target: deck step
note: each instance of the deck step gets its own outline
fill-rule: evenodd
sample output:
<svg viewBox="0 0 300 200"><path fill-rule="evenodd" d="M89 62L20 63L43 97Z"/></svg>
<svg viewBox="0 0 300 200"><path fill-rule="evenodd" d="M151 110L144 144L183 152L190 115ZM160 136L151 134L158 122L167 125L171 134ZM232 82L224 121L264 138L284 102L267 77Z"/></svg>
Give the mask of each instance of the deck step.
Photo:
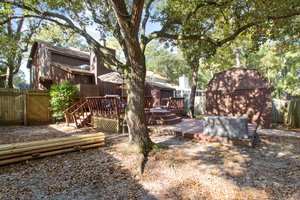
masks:
<svg viewBox="0 0 300 200"><path fill-rule="evenodd" d="M182 121L182 118L173 113L168 110L162 109L151 109L149 113L147 114L148 124L151 125L170 125L178 123Z"/></svg>
<svg viewBox="0 0 300 200"><path fill-rule="evenodd" d="M156 120L167 119L173 119L177 117L175 114L171 113L167 115L162 115L158 114L157 116L157 114L153 115L149 115L149 117L148 118L152 120Z"/></svg>
<svg viewBox="0 0 300 200"><path fill-rule="evenodd" d="M153 119L148 121L148 124L151 125L164 125L162 124L169 125L176 124L181 122L182 120L182 118L180 117L175 116L175 118L169 119L161 119L153 120Z"/></svg>

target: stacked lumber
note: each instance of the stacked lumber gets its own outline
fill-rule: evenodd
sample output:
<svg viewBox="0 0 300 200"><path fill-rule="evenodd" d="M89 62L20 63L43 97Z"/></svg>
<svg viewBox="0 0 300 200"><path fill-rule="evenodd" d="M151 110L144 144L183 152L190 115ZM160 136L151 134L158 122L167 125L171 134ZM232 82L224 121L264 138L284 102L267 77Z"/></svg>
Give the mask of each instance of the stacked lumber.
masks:
<svg viewBox="0 0 300 200"><path fill-rule="evenodd" d="M38 141L9 144L0 145L0 166L12 163L17 162L48 156L69 152L88 149L91 148L105 146L105 137L104 133L96 133L98 134L93 134L75 135L67 137L43 140Z"/></svg>

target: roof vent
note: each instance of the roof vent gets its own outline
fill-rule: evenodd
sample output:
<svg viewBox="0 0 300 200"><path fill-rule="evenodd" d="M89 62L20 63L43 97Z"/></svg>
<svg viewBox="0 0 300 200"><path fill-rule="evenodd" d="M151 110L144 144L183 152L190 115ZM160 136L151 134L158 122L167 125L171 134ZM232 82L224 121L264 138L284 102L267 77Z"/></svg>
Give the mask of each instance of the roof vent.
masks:
<svg viewBox="0 0 300 200"><path fill-rule="evenodd" d="M88 70L90 69L90 65L86 64L84 64L77 66L81 69Z"/></svg>

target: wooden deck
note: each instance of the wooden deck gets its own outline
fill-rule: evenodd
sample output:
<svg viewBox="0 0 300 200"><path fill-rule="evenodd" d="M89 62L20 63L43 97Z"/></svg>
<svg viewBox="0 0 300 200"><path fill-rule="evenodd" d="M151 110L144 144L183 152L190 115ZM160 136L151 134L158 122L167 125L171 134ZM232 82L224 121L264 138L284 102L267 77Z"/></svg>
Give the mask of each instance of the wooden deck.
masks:
<svg viewBox="0 0 300 200"><path fill-rule="evenodd" d="M185 138L196 139L212 141L223 141L228 139L224 137L207 135L203 134L204 127L203 126L203 120L195 119L190 119L186 118L181 120L183 121L180 123L175 124L171 125L155 125L157 126L149 125L148 127L152 132L159 133L166 133L175 134L178 136ZM254 132L256 126L252 124L248 124L249 135L252 136ZM229 139L232 140L236 140L234 139Z"/></svg>

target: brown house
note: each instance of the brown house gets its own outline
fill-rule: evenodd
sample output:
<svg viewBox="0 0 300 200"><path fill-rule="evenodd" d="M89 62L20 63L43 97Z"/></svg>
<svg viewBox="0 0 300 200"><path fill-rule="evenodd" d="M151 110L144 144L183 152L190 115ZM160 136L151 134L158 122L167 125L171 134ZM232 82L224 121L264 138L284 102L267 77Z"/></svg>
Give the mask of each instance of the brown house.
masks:
<svg viewBox="0 0 300 200"><path fill-rule="evenodd" d="M209 115L232 116L238 116L247 115L249 118L251 123L257 123L268 129L271 123L271 110L272 106L271 95L272 87L259 73L259 72L253 69L246 69L234 68L215 74L206 87L206 114Z"/></svg>
<svg viewBox="0 0 300 200"><path fill-rule="evenodd" d="M32 47L27 66L30 70L30 89L40 89L49 90L51 85L60 83L66 80L74 84L78 84L78 88L81 96L103 96L107 94L117 95L121 95L122 91L120 85L122 84L118 84L100 81L97 76L111 72L112 71L105 67L95 55L93 52L89 53L74 50L67 48L55 46L47 42L41 41L36 41ZM159 90L160 98L173 96L173 89L165 85L167 84L151 82L151 84L146 84L146 96L150 96L153 92L150 90Z"/></svg>
<svg viewBox="0 0 300 200"><path fill-rule="evenodd" d="M36 41L32 47L27 66L30 70L30 87L33 89L44 89L49 90L52 84L56 84L62 82L66 80L74 84L81 84L96 85L100 83L96 77L100 75L105 73L110 72L96 57L92 52L92 54L61 47L55 46L47 42L41 41Z"/></svg>

